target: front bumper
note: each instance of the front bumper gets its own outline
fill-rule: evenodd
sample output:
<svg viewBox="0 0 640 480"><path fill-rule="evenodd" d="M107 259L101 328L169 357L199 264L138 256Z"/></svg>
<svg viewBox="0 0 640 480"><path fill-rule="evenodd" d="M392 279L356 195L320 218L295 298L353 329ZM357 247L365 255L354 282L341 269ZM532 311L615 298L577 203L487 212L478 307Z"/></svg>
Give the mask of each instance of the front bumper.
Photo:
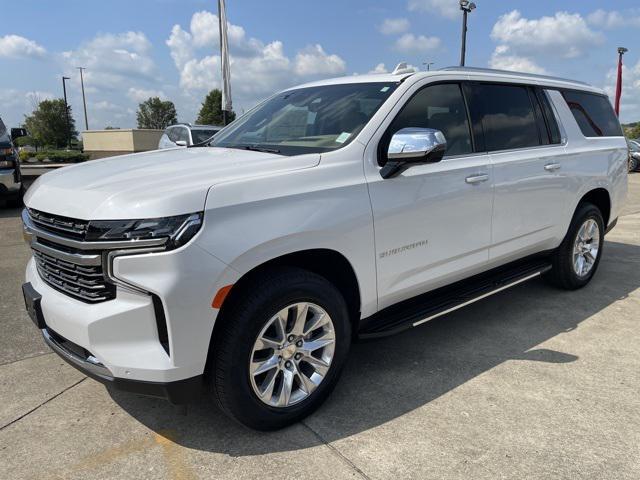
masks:
<svg viewBox="0 0 640 480"><path fill-rule="evenodd" d="M42 332L45 343L65 361L88 376L106 385L118 390L164 399L174 404L178 405L190 403L200 395L202 384L202 375L174 382L155 382L125 379L116 377L92 355L82 355L77 345L69 346L70 342L49 329L45 327Z"/></svg>
<svg viewBox="0 0 640 480"><path fill-rule="evenodd" d="M98 376L98 380L118 386L128 386L135 381L137 386L129 388L139 389L140 382L167 398L165 386L177 382L190 382L204 373L213 327L218 311L211 306L211 302L218 289L235 281L237 274L195 244L191 243L183 248L167 252L131 255L114 258L112 273L126 285L117 285L115 299L93 304L79 301L52 287L41 278L33 258L28 262L25 278L41 296L40 306L47 327L61 337L89 351L106 370L96 372L92 367L88 372ZM159 312L164 315L169 347L162 344L157 320ZM86 371L86 364L74 365ZM127 288L129 284L137 289Z"/></svg>
<svg viewBox="0 0 640 480"><path fill-rule="evenodd" d="M19 192L22 183L16 181L16 171L13 169L0 169L0 194L11 194Z"/></svg>

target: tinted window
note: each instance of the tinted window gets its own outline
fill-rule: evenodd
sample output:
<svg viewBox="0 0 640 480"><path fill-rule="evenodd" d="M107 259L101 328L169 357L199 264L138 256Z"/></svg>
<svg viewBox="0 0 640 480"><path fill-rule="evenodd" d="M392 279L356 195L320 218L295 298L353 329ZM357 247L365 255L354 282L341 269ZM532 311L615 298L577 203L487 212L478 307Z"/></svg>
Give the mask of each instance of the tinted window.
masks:
<svg viewBox="0 0 640 480"><path fill-rule="evenodd" d="M536 94L542 108L543 113L550 144L561 144L561 136L558 124L549 100L547 93L541 89L536 89Z"/></svg>
<svg viewBox="0 0 640 480"><path fill-rule="evenodd" d="M189 133L188 129L184 127L174 129L177 131L177 141L183 141L189 143Z"/></svg>
<svg viewBox="0 0 640 480"><path fill-rule="evenodd" d="M568 91L564 91L563 95L577 122L581 130L585 137L622 136L622 130L611 104L606 96L582 92Z"/></svg>
<svg viewBox="0 0 640 480"><path fill-rule="evenodd" d="M174 127L172 127L167 129L166 133L169 139L170 140L175 143L178 139L178 128Z"/></svg>
<svg viewBox="0 0 640 480"><path fill-rule="evenodd" d="M459 84L441 84L424 88L411 98L393 122L388 132L387 144L393 134L403 128L414 127L438 129L444 133L447 143L446 155L454 155L472 153L471 137L465 104Z"/></svg>
<svg viewBox="0 0 640 480"><path fill-rule="evenodd" d="M195 129L191 131L194 144L201 143L209 139L215 135L219 130L209 130Z"/></svg>
<svg viewBox="0 0 640 480"><path fill-rule="evenodd" d="M471 105L477 112L477 117L481 119L485 137L485 146L488 151L493 151L533 147L541 144L536 118L528 87L509 85L475 84L472 88L474 93Z"/></svg>

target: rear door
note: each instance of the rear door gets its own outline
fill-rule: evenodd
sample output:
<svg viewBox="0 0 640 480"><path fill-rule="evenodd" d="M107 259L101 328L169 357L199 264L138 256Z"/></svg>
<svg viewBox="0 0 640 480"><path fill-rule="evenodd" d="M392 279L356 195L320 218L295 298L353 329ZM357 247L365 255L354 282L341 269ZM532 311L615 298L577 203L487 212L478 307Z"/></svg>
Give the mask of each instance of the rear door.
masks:
<svg viewBox="0 0 640 480"><path fill-rule="evenodd" d="M545 110L550 109L543 92L525 85L489 83L472 83L468 85L470 92L470 107L482 124L486 149L489 153L493 170L494 201L492 221L492 245L489 253L490 261L507 261L549 248L554 247L563 223L568 190L567 179L562 172L562 165L565 149L561 141L557 123L547 124Z"/></svg>

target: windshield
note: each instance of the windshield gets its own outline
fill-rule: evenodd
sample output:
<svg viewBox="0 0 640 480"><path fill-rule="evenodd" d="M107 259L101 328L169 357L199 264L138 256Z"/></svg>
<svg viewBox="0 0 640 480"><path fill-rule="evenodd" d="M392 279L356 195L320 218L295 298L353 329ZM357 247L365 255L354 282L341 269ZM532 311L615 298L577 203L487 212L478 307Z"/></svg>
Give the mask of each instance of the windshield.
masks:
<svg viewBox="0 0 640 480"><path fill-rule="evenodd" d="M193 143L196 144L204 142L214 136L220 129L212 130L199 129L191 131L192 135Z"/></svg>
<svg viewBox="0 0 640 480"><path fill-rule="evenodd" d="M639 144L636 142L632 141L628 141L628 143L629 147L632 152L640 152L640 144Z"/></svg>
<svg viewBox="0 0 640 480"><path fill-rule="evenodd" d="M215 147L238 148L261 150L286 155L297 155L307 153L320 153L335 150L344 146L353 140L397 86L397 83L355 83L353 84L329 85L292 90L276 95L241 118L218 135L210 144Z"/></svg>

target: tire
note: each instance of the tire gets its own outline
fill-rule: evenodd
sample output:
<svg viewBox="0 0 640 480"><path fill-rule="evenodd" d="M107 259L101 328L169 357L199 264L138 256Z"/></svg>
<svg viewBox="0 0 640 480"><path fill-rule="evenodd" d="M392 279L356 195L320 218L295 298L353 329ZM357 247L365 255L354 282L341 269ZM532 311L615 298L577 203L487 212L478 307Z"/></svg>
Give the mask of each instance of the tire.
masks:
<svg viewBox="0 0 640 480"><path fill-rule="evenodd" d="M15 194L7 198L7 204L9 207L16 208L23 206L24 188L23 184L22 186L21 184L20 190Z"/></svg>
<svg viewBox="0 0 640 480"><path fill-rule="evenodd" d="M232 292L231 305L225 311L214 337L210 356L213 360L210 371L210 381L217 402L225 413L245 426L259 430L273 430L285 427L306 417L319 407L335 387L348 354L351 337L351 325L345 300L335 286L323 277L308 271L296 268L282 267L262 274L239 287L240 291ZM256 352L258 338L267 339L291 336L295 329L287 326L295 324L296 312L303 311L302 303L309 305L308 321L301 323L311 329L317 318L323 318L321 310L328 315L330 321L305 337L299 337L298 344L304 344L300 351L313 348L311 342L320 339L334 337L334 344L315 351L322 355L322 369L326 368L324 358L332 355L328 369L317 386L303 386L301 372L305 371L310 377L319 372L311 373L311 363L307 364L302 353L292 349L293 343L283 350L268 348ZM281 359L275 367L262 374L251 373L250 361L265 364L277 357ZM283 330L277 319L279 312L289 312L285 335L277 334ZM291 397L284 395L285 378L294 378ZM274 375L272 394L267 386L262 400L258 394L261 385L271 385L270 375ZM273 405L266 403L282 401L290 404ZM305 398L304 388L310 392Z"/></svg>
<svg viewBox="0 0 640 480"><path fill-rule="evenodd" d="M562 243L552 256L552 269L544 277L548 282L557 287L568 290L575 290L583 287L589 283L597 270L603 251L605 226L601 212L594 204L584 203L579 205L569 227L568 231ZM590 236L587 230L581 230L586 225L593 225L594 222L597 227L597 232L592 235L592 240L583 243L581 247L575 247L579 233L583 234L585 239ZM585 255L578 255L583 257L582 268L582 274L578 273L581 263L576 264L576 257L574 257L574 247L590 251ZM593 254L593 246L597 240L597 253ZM588 262L592 262L589 267Z"/></svg>
<svg viewBox="0 0 640 480"><path fill-rule="evenodd" d="M629 159L629 172L635 172L637 171L639 166L638 164L638 160L635 158L631 156Z"/></svg>

